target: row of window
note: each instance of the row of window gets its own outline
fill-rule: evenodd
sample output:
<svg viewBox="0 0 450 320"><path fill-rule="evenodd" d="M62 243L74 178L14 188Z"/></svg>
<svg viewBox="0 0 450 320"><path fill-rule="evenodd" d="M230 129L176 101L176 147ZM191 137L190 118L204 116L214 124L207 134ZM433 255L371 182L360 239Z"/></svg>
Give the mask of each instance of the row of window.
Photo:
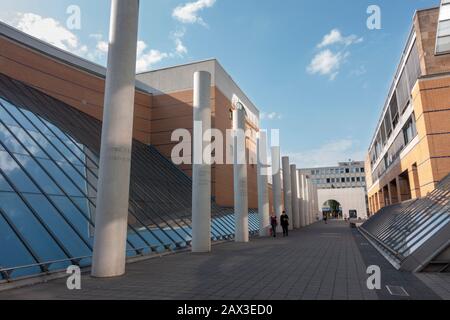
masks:
<svg viewBox="0 0 450 320"><path fill-rule="evenodd" d="M409 103L412 90L417 80L421 74L420 63L417 46L417 43L414 43L403 70L399 75L397 86L395 88L392 92L392 96L387 106L387 109L376 136L375 142L370 151L370 156L372 167L376 162L382 156L384 147L388 142L399 123L400 116L404 114Z"/></svg>
<svg viewBox="0 0 450 320"><path fill-rule="evenodd" d="M364 173L365 171L364 167L353 167L349 168L337 168L319 169L315 169L311 170L311 175L321 175L340 174L360 173Z"/></svg>
<svg viewBox="0 0 450 320"><path fill-rule="evenodd" d="M395 161L399 158L400 154L404 149L417 135L416 124L415 119L415 115L413 112L412 114L403 127L402 130L396 137L385 154L382 161L374 168L373 173L373 177L374 181L380 178Z"/></svg>
<svg viewBox="0 0 450 320"><path fill-rule="evenodd" d="M312 179L313 183L317 184L321 184L340 183L347 183L364 182L366 181L365 177L344 177L340 178L336 178L316 179Z"/></svg>

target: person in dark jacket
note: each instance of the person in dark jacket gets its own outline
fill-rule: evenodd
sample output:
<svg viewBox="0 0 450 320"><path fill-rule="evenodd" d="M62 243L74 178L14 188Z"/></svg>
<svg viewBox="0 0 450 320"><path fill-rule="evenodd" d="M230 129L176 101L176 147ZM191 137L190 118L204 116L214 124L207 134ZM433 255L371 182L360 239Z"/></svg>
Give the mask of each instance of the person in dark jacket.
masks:
<svg viewBox="0 0 450 320"><path fill-rule="evenodd" d="M278 225L277 219L275 215L272 215L270 219L271 226L272 230L272 235L275 239L276 235L276 229Z"/></svg>
<svg viewBox="0 0 450 320"><path fill-rule="evenodd" d="M284 210L283 213L280 217L280 220L283 231L283 236L286 237L288 236L289 218L289 217Z"/></svg>

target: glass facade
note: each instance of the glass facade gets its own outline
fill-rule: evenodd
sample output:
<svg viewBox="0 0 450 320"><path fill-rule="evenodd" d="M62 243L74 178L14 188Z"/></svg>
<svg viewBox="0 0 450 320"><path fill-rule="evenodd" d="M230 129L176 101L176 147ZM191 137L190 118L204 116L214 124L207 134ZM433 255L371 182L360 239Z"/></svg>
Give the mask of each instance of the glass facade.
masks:
<svg viewBox="0 0 450 320"><path fill-rule="evenodd" d="M0 244L0 281L63 269L70 265L89 266L91 261L95 223L95 212L101 125L99 121L16 81L0 75ZM154 148L134 141L133 145L127 247L127 256L133 256L175 250L188 246L191 240L191 180ZM233 210L221 208L213 204L212 240L231 239L234 233ZM249 212L249 224L252 234L260 228L257 212Z"/></svg>

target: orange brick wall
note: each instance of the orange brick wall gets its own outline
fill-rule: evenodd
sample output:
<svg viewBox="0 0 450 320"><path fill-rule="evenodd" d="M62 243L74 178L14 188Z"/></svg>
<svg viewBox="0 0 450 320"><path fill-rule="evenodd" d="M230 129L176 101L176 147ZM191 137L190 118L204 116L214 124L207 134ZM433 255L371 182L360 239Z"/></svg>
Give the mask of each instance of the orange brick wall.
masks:
<svg viewBox="0 0 450 320"><path fill-rule="evenodd" d="M103 108L104 90L105 82L103 78L83 71L20 45L6 38L0 36L0 72L10 77L23 82L55 98L68 104L85 113L90 115L98 120L102 120ZM151 114L152 100L151 95L146 93L137 91L135 97L134 138L144 143L150 143Z"/></svg>

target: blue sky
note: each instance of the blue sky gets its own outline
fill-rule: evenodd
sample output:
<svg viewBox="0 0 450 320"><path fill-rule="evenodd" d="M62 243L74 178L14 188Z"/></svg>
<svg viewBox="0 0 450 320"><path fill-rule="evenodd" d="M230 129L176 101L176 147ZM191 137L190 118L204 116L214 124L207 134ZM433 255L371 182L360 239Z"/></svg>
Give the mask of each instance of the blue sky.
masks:
<svg viewBox="0 0 450 320"><path fill-rule="evenodd" d="M269 129L280 129L282 153L289 155L301 167L329 165L350 159L363 160L381 111L385 98L411 26L415 10L438 5L439 0L282 0L141 0L138 67L140 71L215 57L225 68L263 113L262 127ZM58 46L104 65L106 61L105 46L108 37L110 1L106 0L1 0L0 20L22 29ZM369 16L366 11L369 5L378 5L381 10L381 30L368 30L366 23ZM77 5L81 11L81 29L69 29L66 23L69 16L66 12L70 5Z"/></svg>

